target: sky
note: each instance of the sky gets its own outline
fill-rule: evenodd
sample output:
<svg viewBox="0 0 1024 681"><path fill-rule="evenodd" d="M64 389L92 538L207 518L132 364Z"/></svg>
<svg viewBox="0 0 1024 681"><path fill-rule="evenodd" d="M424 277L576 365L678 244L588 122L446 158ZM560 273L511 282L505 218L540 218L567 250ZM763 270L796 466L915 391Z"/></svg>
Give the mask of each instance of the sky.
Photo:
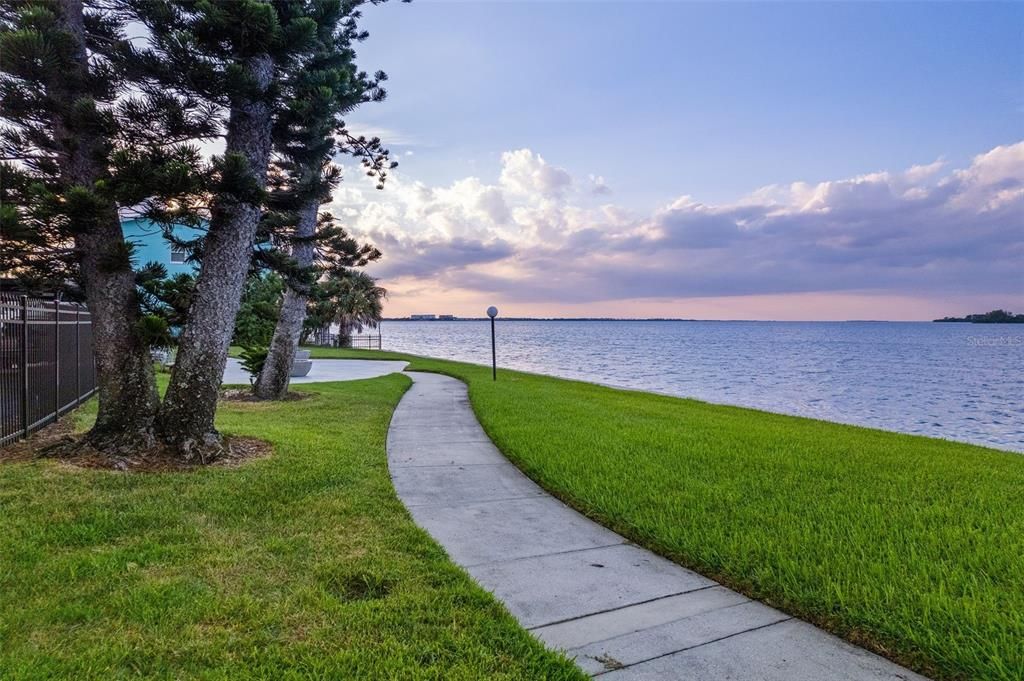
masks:
<svg viewBox="0 0 1024 681"><path fill-rule="evenodd" d="M347 122L358 132L380 135L400 164L379 192L350 166L330 205L352 232L377 244L385 256L369 269L389 291L386 316L428 313L480 316L491 303L508 316L669 317L723 319L923 319L1003 308L1024 309L1024 4L936 3L431 2L368 6L362 23L371 35L358 49L361 68L388 72L388 100L359 108Z"/></svg>

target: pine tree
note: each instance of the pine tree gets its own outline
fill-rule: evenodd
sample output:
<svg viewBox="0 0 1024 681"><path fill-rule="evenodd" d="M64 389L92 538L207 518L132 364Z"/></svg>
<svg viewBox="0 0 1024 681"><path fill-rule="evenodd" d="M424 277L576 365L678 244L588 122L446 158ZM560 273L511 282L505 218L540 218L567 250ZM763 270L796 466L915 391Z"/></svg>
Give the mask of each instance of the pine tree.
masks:
<svg viewBox="0 0 1024 681"><path fill-rule="evenodd" d="M240 0L230 2L125 0L119 6L149 30L149 44L139 55L151 81L180 97L196 97L226 111L224 155L214 159L206 235L201 243L201 263L187 320L179 340L178 354L158 422L160 434L186 460L207 460L219 453L222 443L213 423L221 379L265 198L273 121L281 102L280 76L301 61L313 47L318 29L314 11L320 2Z"/></svg>
<svg viewBox="0 0 1024 681"><path fill-rule="evenodd" d="M90 442L115 448L152 444L154 431L188 460L205 460L221 448L213 423L219 384L246 274L250 271L257 235L279 247L256 251L298 280L311 281L311 269L301 257L301 244L316 241L318 257L332 267L376 258L374 249L357 245L325 215L307 209L314 197L321 202L335 180L333 167L324 161L315 173L310 159L323 158L334 133L311 123L325 102L341 111L375 92L378 83L353 69L351 43L364 37L355 26L361 0L83 0L20 0L0 6L0 143L4 155L0 167L0 250L6 275L13 273L24 283L85 296L95 321L100 413ZM182 223L205 228L205 236L187 244L200 268L197 280L161 282L160 272L149 265L135 272L131 245L123 239L118 212L131 207L167 226L166 239L176 241L170 226ZM184 321L178 358L163 408L158 404L148 347L168 340L168 324ZM276 170L290 186L265 210L274 121L291 121L276 136L285 140ZM387 157L376 140L357 140L341 132L372 171L385 174ZM206 163L194 142L223 136L225 152ZM127 20L148 29L142 49L123 37ZM313 107L296 103L295 95L311 98ZM320 116L320 123L335 125L334 116ZM307 237L310 213L317 228ZM301 77L307 65L315 77ZM281 255L285 242L292 255Z"/></svg>
<svg viewBox="0 0 1024 681"><path fill-rule="evenodd" d="M194 150L176 143L176 139L201 136L207 128L177 102L154 100L144 88L128 92L118 56L131 51L120 16L84 7L82 0L6 1L0 10L0 146L4 160L0 165L0 223L4 273L20 278L24 284L67 293L68 297L85 299L92 313L99 407L96 423L87 439L100 449L117 450L153 445L153 422L159 405L149 351L152 327L140 310L131 247L124 241L117 209L142 196L176 190L196 159Z"/></svg>
<svg viewBox="0 0 1024 681"><path fill-rule="evenodd" d="M148 29L149 43L134 59L150 82L179 99L195 97L225 113L225 150L213 161L208 188L208 210L201 201L162 206L166 222L184 220L197 225L205 215L209 219L205 237L193 244L200 267L172 376L158 420L160 435L186 460L205 460L219 453L223 443L213 424L217 399L235 319L261 227L275 224L274 211L263 221L272 177L268 177L275 120L291 116L289 95L305 87L295 74L316 60L335 65L351 62L349 43L360 34L356 28L357 9L366 0L235 0L226 3L207 0L108 0ZM297 186L315 196L320 179L304 172ZM329 78L346 74L345 69L312 69ZM281 255L273 249L261 257L272 258Z"/></svg>
<svg viewBox="0 0 1024 681"><path fill-rule="evenodd" d="M396 166L378 139L357 138L347 132L340 118L363 102L383 100L385 92L380 83L386 78L380 71L372 77L355 69L353 43L367 36L357 28L358 11L352 6L336 6L325 9L331 12L317 17L319 27L317 48L299 70L295 69L283 84L288 103L275 125L275 169L280 180L272 193L270 203L277 215L267 222L277 228L278 239L290 257L277 257L278 267L285 270L287 286L267 357L253 390L264 399L282 399L287 392L291 368L302 331L310 289L319 270L364 265L381 254L370 246L360 246L335 224L332 216L319 210L341 177L338 168L330 161L336 149L336 134L341 140L341 150L360 158L369 173L383 183L388 171ZM281 251L262 251L259 255L273 257Z"/></svg>

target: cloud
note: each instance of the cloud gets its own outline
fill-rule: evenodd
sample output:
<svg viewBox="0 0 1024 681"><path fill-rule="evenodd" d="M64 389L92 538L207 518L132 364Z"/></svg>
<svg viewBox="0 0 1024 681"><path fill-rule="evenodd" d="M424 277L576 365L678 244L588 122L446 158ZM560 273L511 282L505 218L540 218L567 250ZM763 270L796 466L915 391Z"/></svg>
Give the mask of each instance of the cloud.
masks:
<svg viewBox="0 0 1024 681"><path fill-rule="evenodd" d="M608 195L612 193L612 189L607 185L604 177L591 174L588 178L590 187L590 193L597 195Z"/></svg>
<svg viewBox="0 0 1024 681"><path fill-rule="evenodd" d="M929 164L919 165L913 166L905 171L904 175L909 182L916 183L925 181L937 174L942 168L946 166L946 161L939 159Z"/></svg>
<svg viewBox="0 0 1024 681"><path fill-rule="evenodd" d="M382 193L350 188L335 195L335 211L348 216L354 231L374 240L386 255L373 271L380 277L399 279L421 291L485 292L505 300L532 304L835 292L923 296L1024 294L1024 141L980 153L964 168L948 170L946 161L813 184L801 183L763 187L730 204L706 204L686 194L644 215L610 204L593 207L594 186L605 186L598 176L577 184L566 170L552 165L528 148L504 153L496 185L471 176L441 188L392 180Z"/></svg>
<svg viewBox="0 0 1024 681"><path fill-rule="evenodd" d="M384 232L366 234L382 251L393 254L375 269L375 275L385 280L391 277L407 277L417 278L434 276L437 272L458 269L471 265L494 262L511 256L514 252L511 245L499 239L492 239L487 242L459 237L448 239L440 239L428 237L400 236L391 233Z"/></svg>
<svg viewBox="0 0 1024 681"><path fill-rule="evenodd" d="M975 157L970 167L954 172L952 177L947 179L943 184L956 193L955 201L966 208L987 211L1019 210L1024 193L1024 142L1013 145L1000 146Z"/></svg>
<svg viewBox="0 0 1024 681"><path fill-rule="evenodd" d="M502 168L500 178L500 184L504 190L524 196L536 196L546 199L561 198L572 183L572 179L567 171L549 164L539 155L528 149L513 150L502 153Z"/></svg>

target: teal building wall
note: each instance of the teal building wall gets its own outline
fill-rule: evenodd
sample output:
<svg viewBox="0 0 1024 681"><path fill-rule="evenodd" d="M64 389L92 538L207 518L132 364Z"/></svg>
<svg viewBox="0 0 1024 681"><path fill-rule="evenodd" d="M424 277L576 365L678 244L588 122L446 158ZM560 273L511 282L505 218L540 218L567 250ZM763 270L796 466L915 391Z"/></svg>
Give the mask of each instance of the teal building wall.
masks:
<svg viewBox="0 0 1024 681"><path fill-rule="evenodd" d="M144 218L122 220L122 228L125 239L135 244L134 256L136 267L140 267L150 262L157 262L165 266L169 275L184 273L193 273L197 270L194 264L178 261L183 254L173 254L171 244L164 239L162 230L158 225ZM175 236L187 239L195 238L200 232L189 227L177 226L173 229Z"/></svg>

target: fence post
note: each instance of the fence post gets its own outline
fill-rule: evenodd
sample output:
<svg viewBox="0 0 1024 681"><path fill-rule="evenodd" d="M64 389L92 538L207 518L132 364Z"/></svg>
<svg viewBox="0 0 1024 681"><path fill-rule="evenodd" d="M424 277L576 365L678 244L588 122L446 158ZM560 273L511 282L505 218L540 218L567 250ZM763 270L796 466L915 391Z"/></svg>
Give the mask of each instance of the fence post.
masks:
<svg viewBox="0 0 1024 681"><path fill-rule="evenodd" d="M60 299L59 294L54 301L55 325L54 346L54 372L55 376L54 383L55 392L54 401L54 421L59 420L61 403L60 394Z"/></svg>
<svg viewBox="0 0 1024 681"><path fill-rule="evenodd" d="M81 363L80 340L80 306L76 304L75 311L75 353L76 375L76 394L75 403L77 404L81 398Z"/></svg>
<svg viewBox="0 0 1024 681"><path fill-rule="evenodd" d="M29 408L28 404L29 396L29 391L28 387L29 381L28 371L29 351L28 296L21 296L22 310L22 350L21 365L22 379L21 383L22 395L22 426L23 436L28 436L29 418Z"/></svg>

